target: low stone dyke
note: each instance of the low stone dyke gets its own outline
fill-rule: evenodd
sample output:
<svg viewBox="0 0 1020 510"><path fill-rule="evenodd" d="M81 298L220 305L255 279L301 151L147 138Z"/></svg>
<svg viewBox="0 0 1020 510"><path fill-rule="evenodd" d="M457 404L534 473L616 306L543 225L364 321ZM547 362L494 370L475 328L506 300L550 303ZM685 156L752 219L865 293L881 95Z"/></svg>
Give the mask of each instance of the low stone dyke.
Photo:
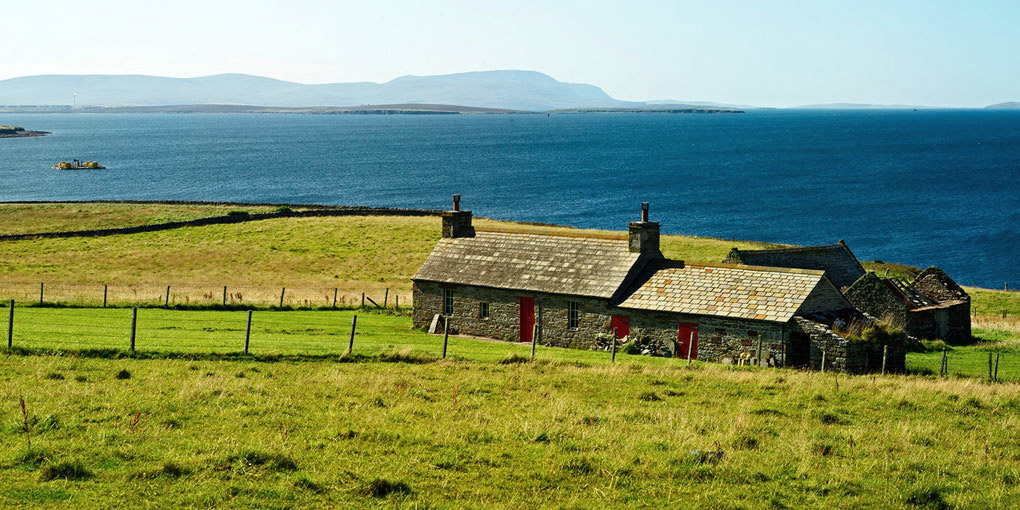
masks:
<svg viewBox="0 0 1020 510"><path fill-rule="evenodd" d="M0 241L7 241L48 238L93 237L169 230L184 227L236 223L292 217L361 216L439 216L442 211L423 209L407 209L374 207L314 206L295 204L274 204L215 202L189 202L159 201L146 202L100 201L60 203L122 203L184 205L226 205L242 207L247 206L271 206L313 208L305 211L284 211L207 217L190 220L124 227L71 231L9 234L0 234ZM31 202L6 202L10 203L33 203ZM54 203L52 202L35 202L39 203Z"/></svg>

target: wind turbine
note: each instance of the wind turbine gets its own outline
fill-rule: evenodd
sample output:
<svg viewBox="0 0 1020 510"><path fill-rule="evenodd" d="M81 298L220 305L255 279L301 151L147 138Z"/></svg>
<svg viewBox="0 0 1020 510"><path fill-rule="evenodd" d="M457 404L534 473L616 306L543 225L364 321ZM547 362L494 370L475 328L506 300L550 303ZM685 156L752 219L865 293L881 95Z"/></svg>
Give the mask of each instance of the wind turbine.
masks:
<svg viewBox="0 0 1020 510"><path fill-rule="evenodd" d="M75 91L73 94L72 110L73 112L76 108L76 100L77 94Z"/></svg>

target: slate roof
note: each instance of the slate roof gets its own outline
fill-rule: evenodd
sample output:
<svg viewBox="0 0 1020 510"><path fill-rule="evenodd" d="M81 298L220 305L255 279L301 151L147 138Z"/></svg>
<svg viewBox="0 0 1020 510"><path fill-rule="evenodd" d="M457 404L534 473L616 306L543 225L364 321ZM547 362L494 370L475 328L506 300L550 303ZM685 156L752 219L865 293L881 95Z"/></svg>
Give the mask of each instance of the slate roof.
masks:
<svg viewBox="0 0 1020 510"><path fill-rule="evenodd" d="M416 280L481 286L497 288L604 298L610 299L623 287L629 275L638 273L645 262L639 254L630 251L626 237L587 237L501 232L477 230L474 237L442 238L425 262L412 279Z"/></svg>
<svg viewBox="0 0 1020 510"><path fill-rule="evenodd" d="M842 241L832 245L762 250L746 250L732 249L724 262L732 264L823 270L831 281L839 288L850 286L866 273L863 266L846 245Z"/></svg>
<svg viewBox="0 0 1020 510"><path fill-rule="evenodd" d="M649 265L642 275L642 284L618 305L624 308L769 321L784 323L790 320L825 275L821 270L812 270L690 263L686 265L668 264Z"/></svg>

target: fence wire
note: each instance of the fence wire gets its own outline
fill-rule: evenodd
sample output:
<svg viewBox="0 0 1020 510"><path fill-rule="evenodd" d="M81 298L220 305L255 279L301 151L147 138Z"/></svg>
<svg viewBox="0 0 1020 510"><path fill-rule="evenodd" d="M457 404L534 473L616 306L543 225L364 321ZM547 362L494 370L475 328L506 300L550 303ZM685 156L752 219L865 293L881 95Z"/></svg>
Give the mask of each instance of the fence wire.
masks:
<svg viewBox="0 0 1020 510"><path fill-rule="evenodd" d="M304 286L271 288L246 285L224 286L185 284L152 285L78 284L55 282L0 282L0 302L8 302L13 299L18 303L28 303L103 307L150 306L236 306L314 308L328 309L332 308L383 307L387 308L406 307L411 304L411 295L407 290L389 289L375 289L364 293L356 289L357 283L343 283L333 287Z"/></svg>
<svg viewBox="0 0 1020 510"><path fill-rule="evenodd" d="M137 309L137 317L131 308L77 308L15 307L11 339L13 346L27 349L86 350L130 350L133 336L135 351L142 353L234 354L243 352L246 338L252 355L344 355L350 345L354 311L254 311L249 331L247 311L223 311L152 309ZM358 313L353 353L363 355L421 356L426 360L442 356L443 335L430 335L408 328L406 318L384 314ZM530 356L530 345L451 337L447 346L448 358L499 362L511 354L523 357ZM608 360L606 354L592 352L593 361ZM548 348L539 348L537 358L548 354ZM573 351L577 354L584 356L586 351ZM9 325L4 312L4 326Z"/></svg>

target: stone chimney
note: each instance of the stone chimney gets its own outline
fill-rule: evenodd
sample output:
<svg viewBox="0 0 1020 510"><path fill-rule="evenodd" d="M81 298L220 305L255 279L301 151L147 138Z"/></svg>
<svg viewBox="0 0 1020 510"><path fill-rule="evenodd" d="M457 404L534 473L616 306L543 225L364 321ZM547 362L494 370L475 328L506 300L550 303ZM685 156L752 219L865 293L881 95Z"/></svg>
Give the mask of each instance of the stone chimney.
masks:
<svg viewBox="0 0 1020 510"><path fill-rule="evenodd" d="M659 246L660 230L658 222L649 221L649 204L645 202L641 204L642 209L641 222L631 222L629 225L629 248L631 252L656 255L662 257Z"/></svg>
<svg viewBox="0 0 1020 510"><path fill-rule="evenodd" d="M453 197L453 209L449 211L445 211L441 213L442 221L442 238L475 237L475 232L472 223L472 211L460 211L460 195L456 193Z"/></svg>

